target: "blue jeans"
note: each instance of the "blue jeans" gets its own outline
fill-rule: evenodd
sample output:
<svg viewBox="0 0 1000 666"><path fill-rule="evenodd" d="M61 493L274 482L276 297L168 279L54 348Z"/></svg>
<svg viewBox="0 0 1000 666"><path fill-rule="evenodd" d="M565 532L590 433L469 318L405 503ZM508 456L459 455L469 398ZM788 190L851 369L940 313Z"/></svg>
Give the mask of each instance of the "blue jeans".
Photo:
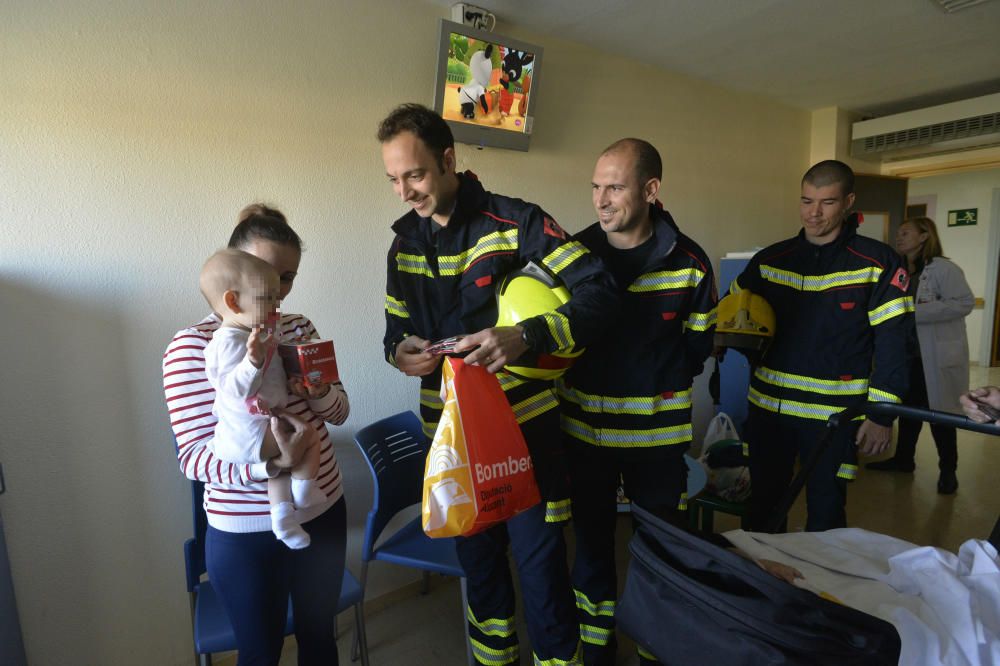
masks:
<svg viewBox="0 0 1000 666"><path fill-rule="evenodd" d="M206 539L206 558L209 577L233 625L237 643L239 666L277 666L281 654L287 605L290 594L293 607L299 666L337 666L338 658L334 627L345 562L346 528L346 502L342 499L321 515L302 525L311 536L311 546L301 550L290 550L271 531L244 533L224 532L209 526Z"/></svg>

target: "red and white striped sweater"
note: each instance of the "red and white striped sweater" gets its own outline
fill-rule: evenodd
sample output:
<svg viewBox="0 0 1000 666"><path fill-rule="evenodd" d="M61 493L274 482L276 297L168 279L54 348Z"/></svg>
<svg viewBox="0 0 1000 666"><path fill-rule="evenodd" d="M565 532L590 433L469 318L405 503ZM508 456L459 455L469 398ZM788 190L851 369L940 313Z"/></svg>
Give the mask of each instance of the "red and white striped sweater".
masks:
<svg viewBox="0 0 1000 666"><path fill-rule="evenodd" d="M167 408L176 442L176 451L180 468L187 478L205 482L204 504L209 524L218 529L230 532L253 532L271 530L271 524L267 491L266 463L233 464L217 459L206 445L213 435L217 419L212 413L214 390L208 383L205 371L204 349L222 321L213 313L194 326L179 331L169 344L163 358L163 378ZM301 510L297 514L303 523L321 514L343 496L342 479L325 422L340 426L349 414L349 401L343 386L338 382L325 397L307 401L290 394L287 410L301 417L316 428L321 440L320 468L317 480L329 499L328 503ZM283 313L278 326L280 340L318 337L315 327L305 316Z"/></svg>

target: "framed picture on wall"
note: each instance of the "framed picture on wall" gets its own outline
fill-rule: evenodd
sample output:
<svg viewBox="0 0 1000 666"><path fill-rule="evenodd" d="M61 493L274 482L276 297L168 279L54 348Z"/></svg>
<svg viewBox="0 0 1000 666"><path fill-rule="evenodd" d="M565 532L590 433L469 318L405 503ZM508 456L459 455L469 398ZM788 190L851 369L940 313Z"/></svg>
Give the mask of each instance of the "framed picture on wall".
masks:
<svg viewBox="0 0 1000 666"><path fill-rule="evenodd" d="M859 234L887 243L889 243L889 237L890 215L888 211L859 211L864 218L858 229Z"/></svg>

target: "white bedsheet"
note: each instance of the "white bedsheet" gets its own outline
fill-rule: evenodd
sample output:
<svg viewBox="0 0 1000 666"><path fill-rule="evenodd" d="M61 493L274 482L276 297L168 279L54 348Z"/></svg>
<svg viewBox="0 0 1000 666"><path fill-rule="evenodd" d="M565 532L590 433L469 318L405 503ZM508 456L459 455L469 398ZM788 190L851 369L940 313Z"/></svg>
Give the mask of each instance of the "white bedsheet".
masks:
<svg viewBox="0 0 1000 666"><path fill-rule="evenodd" d="M753 557L775 560L796 567L804 576L798 585L817 593L825 593L845 604L888 621L896 627L902 642L900 665L1000 666L1000 559L995 548L986 541L970 540L962 545L957 555L938 548L922 547L891 537L856 528L847 528L818 533L799 533L772 535L734 530L725 534L726 538Z"/></svg>

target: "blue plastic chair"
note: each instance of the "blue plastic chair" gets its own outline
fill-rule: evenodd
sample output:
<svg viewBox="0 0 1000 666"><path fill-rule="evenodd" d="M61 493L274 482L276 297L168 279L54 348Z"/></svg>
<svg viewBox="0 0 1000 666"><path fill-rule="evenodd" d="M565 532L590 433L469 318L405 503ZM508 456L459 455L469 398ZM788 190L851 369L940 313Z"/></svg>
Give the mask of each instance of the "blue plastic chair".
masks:
<svg viewBox="0 0 1000 666"><path fill-rule="evenodd" d="M206 578L205 543L207 520L203 506L204 483L195 481L192 485L192 512L194 537L185 542L184 547L187 587L189 592L195 655L195 663L201 666L211 666L211 654L236 650L235 636L227 615L210 581ZM353 606L355 617L355 646L361 636L360 655L363 666L368 666L368 656L367 645L364 641L363 612L362 606L363 594L361 584L353 574L345 567L337 614ZM294 633L294 627L291 601L289 600L284 631L285 636Z"/></svg>
<svg viewBox="0 0 1000 666"><path fill-rule="evenodd" d="M465 613L465 600L464 573L458 560L454 539L446 538L431 539L423 532L420 515L379 543L379 539L388 522L401 511L421 503L425 458L431 442L423 433L420 420L414 413L407 411L378 421L358 431L355 440L367 462L373 478L373 505L367 516L363 542L361 580L362 592L366 589L368 566L371 561L377 560L422 570L424 574L425 593L430 572L461 578L463 594L463 618ZM366 638L363 632L355 637L363 642Z"/></svg>

